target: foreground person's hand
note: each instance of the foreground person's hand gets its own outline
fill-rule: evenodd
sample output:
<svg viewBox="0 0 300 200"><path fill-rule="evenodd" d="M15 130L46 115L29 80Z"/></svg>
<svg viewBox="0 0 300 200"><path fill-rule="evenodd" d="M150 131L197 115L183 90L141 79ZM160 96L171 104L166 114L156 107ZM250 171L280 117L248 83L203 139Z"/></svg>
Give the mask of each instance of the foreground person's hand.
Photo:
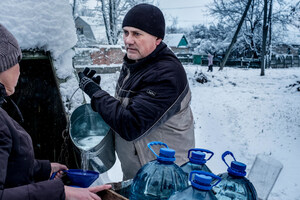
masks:
<svg viewBox="0 0 300 200"><path fill-rule="evenodd" d="M101 200L101 199L96 193L100 191L110 189L111 187L111 185L99 185L101 186L97 186L86 188L77 188L68 186L64 186L65 188L65 192L66 200Z"/></svg>
<svg viewBox="0 0 300 200"><path fill-rule="evenodd" d="M54 179L59 178L61 178L63 173L63 170L68 170L67 166L59 163L50 163L51 165L51 170L50 177L53 173L57 172L54 178Z"/></svg>

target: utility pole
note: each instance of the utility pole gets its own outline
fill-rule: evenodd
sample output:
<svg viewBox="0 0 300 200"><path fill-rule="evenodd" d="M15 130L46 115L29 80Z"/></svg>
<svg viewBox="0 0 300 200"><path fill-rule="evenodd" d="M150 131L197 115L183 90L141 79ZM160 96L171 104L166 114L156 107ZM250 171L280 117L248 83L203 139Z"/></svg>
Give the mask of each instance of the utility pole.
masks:
<svg viewBox="0 0 300 200"><path fill-rule="evenodd" d="M219 70L223 70L224 67L231 51L237 39L237 37L241 28L243 24L243 22L246 16L252 1L253 0L248 0L248 2L245 9L241 19L239 23L236 31L234 35L230 45L229 46L226 51L225 56L223 59L221 64Z"/></svg>

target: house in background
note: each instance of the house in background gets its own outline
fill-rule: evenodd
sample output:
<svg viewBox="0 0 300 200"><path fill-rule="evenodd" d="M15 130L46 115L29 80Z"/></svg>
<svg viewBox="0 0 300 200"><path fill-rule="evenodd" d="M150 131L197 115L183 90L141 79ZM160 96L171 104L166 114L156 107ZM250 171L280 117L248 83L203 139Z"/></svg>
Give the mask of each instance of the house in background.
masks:
<svg viewBox="0 0 300 200"><path fill-rule="evenodd" d="M186 54L191 53L188 51L190 51L188 42L184 34L166 34L164 40L163 40L172 50L175 54Z"/></svg>
<svg viewBox="0 0 300 200"><path fill-rule="evenodd" d="M78 41L75 47L75 55L73 58L73 62L76 69L82 71L86 65L88 65L99 73L111 73L119 70L123 61L124 54L122 47L119 45L108 45L105 26L99 20L99 19L94 17L78 16L75 20L75 24L77 32Z"/></svg>
<svg viewBox="0 0 300 200"><path fill-rule="evenodd" d="M75 20L75 25L77 32L78 37L80 41L84 40L87 44L96 43L107 44L106 34L105 29L105 27L97 18L84 16L78 16Z"/></svg>

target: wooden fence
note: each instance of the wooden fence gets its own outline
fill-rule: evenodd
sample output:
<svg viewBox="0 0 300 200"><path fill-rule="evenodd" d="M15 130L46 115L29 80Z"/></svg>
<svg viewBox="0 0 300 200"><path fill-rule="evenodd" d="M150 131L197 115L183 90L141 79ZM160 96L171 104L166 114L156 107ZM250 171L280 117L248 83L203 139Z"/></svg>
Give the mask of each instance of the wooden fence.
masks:
<svg viewBox="0 0 300 200"><path fill-rule="evenodd" d="M271 68L283 68L296 67L300 67L300 56L288 56L290 55L282 56L277 56L273 55L271 58Z"/></svg>

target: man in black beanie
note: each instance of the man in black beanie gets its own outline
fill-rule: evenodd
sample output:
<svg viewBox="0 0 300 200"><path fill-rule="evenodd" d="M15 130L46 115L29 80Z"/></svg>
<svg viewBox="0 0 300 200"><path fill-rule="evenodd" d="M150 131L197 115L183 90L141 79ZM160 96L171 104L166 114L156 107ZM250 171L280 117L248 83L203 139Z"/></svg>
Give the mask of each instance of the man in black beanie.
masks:
<svg viewBox="0 0 300 200"><path fill-rule="evenodd" d="M123 28L123 38L126 50L124 61L116 88L115 98L111 96L99 86L100 81L100 77L94 77L95 71L87 69L79 73L80 81L80 88L91 97L91 105L94 111L97 111L111 128L111 132L115 137L115 148L121 163L123 174L123 179L126 180L134 177L139 169L148 162L157 158L147 147L148 142L159 141L167 144L168 146L176 151L176 163L180 165L188 161L187 155L190 148L194 148L195 144L194 136L193 115L190 107L191 95L185 71L180 62L174 54L162 41L165 34L165 22L164 17L159 8L149 4L139 4L130 9L124 18L122 26Z"/></svg>

